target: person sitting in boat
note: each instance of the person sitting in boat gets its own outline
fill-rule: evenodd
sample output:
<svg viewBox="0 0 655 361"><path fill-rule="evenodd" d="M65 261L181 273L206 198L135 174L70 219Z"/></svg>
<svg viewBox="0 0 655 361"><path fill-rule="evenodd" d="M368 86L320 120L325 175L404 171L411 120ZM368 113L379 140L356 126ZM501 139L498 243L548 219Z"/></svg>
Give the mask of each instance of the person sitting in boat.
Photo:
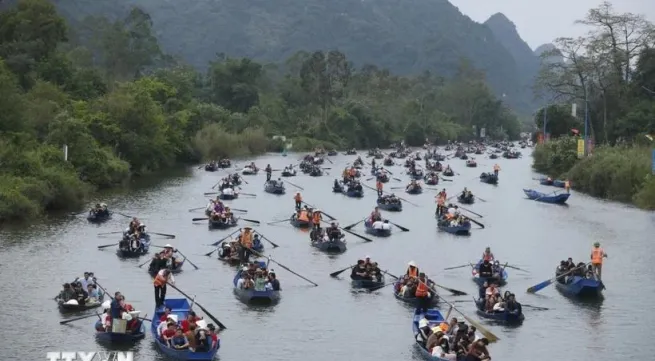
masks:
<svg viewBox="0 0 655 361"><path fill-rule="evenodd" d="M225 211L225 207L221 200L220 199L216 199L214 202L212 211L217 214L220 214L224 212Z"/></svg>
<svg viewBox="0 0 655 361"><path fill-rule="evenodd" d="M368 274L364 260L358 260L356 266L352 268L351 275L351 279L356 280L372 280L372 277Z"/></svg>
<svg viewBox="0 0 655 361"><path fill-rule="evenodd" d="M331 225L326 231L329 240L339 240L344 237L344 236L338 226L337 222L332 221Z"/></svg>
<svg viewBox="0 0 655 361"><path fill-rule="evenodd" d="M375 207L373 212L371 213L370 217L370 221L373 223L377 222L382 221L382 217L381 215L378 207Z"/></svg>
<svg viewBox="0 0 655 361"><path fill-rule="evenodd" d="M241 278L237 281L236 288L241 289L250 289L254 288L254 283L248 271L249 271L249 267L244 267L241 274Z"/></svg>
<svg viewBox="0 0 655 361"><path fill-rule="evenodd" d="M276 277L275 271L271 269L268 273L268 278L267 282L265 286L267 290L280 291L281 289L279 280Z"/></svg>
<svg viewBox="0 0 655 361"><path fill-rule="evenodd" d="M420 183L419 185L416 180L412 179L409 185L407 185L406 190L406 191L410 192L416 190L421 189Z"/></svg>
<svg viewBox="0 0 655 361"><path fill-rule="evenodd" d="M259 170L257 166L256 166L254 162L252 162L247 166L250 168L254 171L258 171Z"/></svg>
<svg viewBox="0 0 655 361"><path fill-rule="evenodd" d="M75 290L74 292L73 288L70 283L66 283L64 284L63 285L63 289L62 289L57 297L57 299L63 301L64 303L72 299L75 299L76 295Z"/></svg>
<svg viewBox="0 0 655 361"><path fill-rule="evenodd" d="M522 313L522 307L520 303L516 301L516 299L515 294L511 293L510 294L509 291L504 294L506 294L505 301L505 310L511 314L516 315L521 315Z"/></svg>
<svg viewBox="0 0 655 361"><path fill-rule="evenodd" d="M336 179L334 180L333 189L335 190L339 190L343 188L341 186L338 179Z"/></svg>
<svg viewBox="0 0 655 361"><path fill-rule="evenodd" d="M408 264L408 269L407 267L406 275L412 278L417 278L420 273L417 265L414 261L410 261Z"/></svg>
<svg viewBox="0 0 655 361"><path fill-rule="evenodd" d="M253 237L253 241L252 248L257 249L258 249L262 246L262 242L260 238L260 235L255 233Z"/></svg>
<svg viewBox="0 0 655 361"><path fill-rule="evenodd" d="M466 187L465 187L462 192L460 196L462 198L467 198L469 194L470 193Z"/></svg>
<svg viewBox="0 0 655 361"><path fill-rule="evenodd" d="M74 298L78 303L80 306L84 306L86 303L88 298L88 294L86 290L83 289L82 286L81 282L77 281L73 283L73 290L75 295Z"/></svg>
<svg viewBox="0 0 655 361"><path fill-rule="evenodd" d="M498 260L495 260L493 263L492 268L492 272L493 276L492 277L497 280L503 279L502 278L503 268Z"/></svg>
<svg viewBox="0 0 655 361"><path fill-rule="evenodd" d="M148 271L150 275L156 275L161 269L165 269L166 268L167 260L163 259L162 260L161 253L159 253L159 252L154 254L148 268Z"/></svg>
<svg viewBox="0 0 655 361"><path fill-rule="evenodd" d="M93 272L84 272L83 277L80 281L83 289L87 289L87 287L90 283L91 284L95 285L96 278L94 276Z"/></svg>
<svg viewBox="0 0 655 361"><path fill-rule="evenodd" d="M483 253L481 258L483 261L486 260L492 262L496 259L491 251L490 247L486 247Z"/></svg>
<svg viewBox="0 0 655 361"><path fill-rule="evenodd" d="M361 156L358 156L356 160L353 163L353 165L363 165L364 163L362 159L361 160Z"/></svg>
<svg viewBox="0 0 655 361"><path fill-rule="evenodd" d="M417 278L413 278L409 277L405 276L407 277L404 277L402 282L404 282L400 285L399 294L404 298L414 298L418 283Z"/></svg>
<svg viewBox="0 0 655 361"><path fill-rule="evenodd" d="M371 277L374 281L381 282L382 278L382 272L380 268L378 267L378 263L376 262L370 262L366 267L367 272Z"/></svg>
<svg viewBox="0 0 655 361"><path fill-rule="evenodd" d="M321 227L322 215L320 210L318 209L317 209L312 212L312 220L313 228L316 229L320 229Z"/></svg>
<svg viewBox="0 0 655 361"><path fill-rule="evenodd" d="M189 348L189 341L185 335L184 334L182 329L178 327L175 331L175 335L171 338L170 339L169 346L177 350L185 350Z"/></svg>
<svg viewBox="0 0 655 361"><path fill-rule="evenodd" d="M430 326L429 321L425 318L423 318L419 321L418 326L418 331L416 335L415 336L416 341L424 346L428 345L427 344L427 341L430 337L432 334L432 330Z"/></svg>
<svg viewBox="0 0 655 361"><path fill-rule="evenodd" d="M257 291L265 291L265 287L267 280L264 275L264 273L261 269L257 269L255 273L254 282L254 290Z"/></svg>
<svg viewBox="0 0 655 361"><path fill-rule="evenodd" d="M491 282L493 283L490 283L485 292L485 305L487 306L484 308L488 311L492 311L494 306L500 297L500 292L495 283Z"/></svg>
<svg viewBox="0 0 655 361"><path fill-rule="evenodd" d="M360 192L363 191L363 188L360 182L356 180L356 181L353 182L352 186L353 190Z"/></svg>
<svg viewBox="0 0 655 361"><path fill-rule="evenodd" d="M178 329L181 333L181 330L175 322L168 322L166 328L161 334L162 342L166 344L170 347L172 347L172 342L171 344L172 339L177 335Z"/></svg>
<svg viewBox="0 0 655 361"><path fill-rule="evenodd" d="M493 277L493 268L492 264L488 259L484 259L482 263L479 266L477 272L478 273L480 278L487 279L489 279Z"/></svg>
<svg viewBox="0 0 655 361"><path fill-rule="evenodd" d="M88 284L87 287L88 302L90 303L94 303L98 302L102 295L102 292L100 292L95 284Z"/></svg>
<svg viewBox="0 0 655 361"><path fill-rule="evenodd" d="M444 360L453 361L457 361L457 354L450 351L450 347L449 340L448 336L444 335L438 342L436 346L432 348L431 353L432 356Z"/></svg>

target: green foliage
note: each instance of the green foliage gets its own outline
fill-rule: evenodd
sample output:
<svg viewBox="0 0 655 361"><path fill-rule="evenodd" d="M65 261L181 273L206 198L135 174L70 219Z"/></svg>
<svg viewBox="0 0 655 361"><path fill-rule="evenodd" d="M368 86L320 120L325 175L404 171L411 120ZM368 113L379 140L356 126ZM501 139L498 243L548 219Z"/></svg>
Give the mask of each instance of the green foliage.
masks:
<svg viewBox="0 0 655 361"><path fill-rule="evenodd" d="M546 132L549 133L551 138L557 138L561 136L570 134L572 128L579 129L583 126L579 120L571 115L571 107L567 105L551 105L545 108L540 109L535 115L534 120L538 129L543 131L544 127L544 111L546 114Z"/></svg>
<svg viewBox="0 0 655 361"><path fill-rule="evenodd" d="M566 173L578 161L577 152L577 140L580 138L572 137L562 137L556 140L537 145L533 153L533 167L536 171L547 174L553 177L558 177Z"/></svg>

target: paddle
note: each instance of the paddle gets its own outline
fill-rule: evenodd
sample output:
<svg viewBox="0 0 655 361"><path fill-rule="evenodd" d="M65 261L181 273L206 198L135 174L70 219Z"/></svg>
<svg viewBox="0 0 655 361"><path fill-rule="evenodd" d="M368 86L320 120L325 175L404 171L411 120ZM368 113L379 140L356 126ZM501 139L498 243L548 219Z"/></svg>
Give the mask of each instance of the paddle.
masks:
<svg viewBox="0 0 655 361"><path fill-rule="evenodd" d="M248 212L248 210L240 209L230 208L230 210L235 211L246 213Z"/></svg>
<svg viewBox="0 0 655 361"><path fill-rule="evenodd" d="M352 231L343 229L346 232L355 236L368 242L373 242L373 240L371 239L358 234Z"/></svg>
<svg viewBox="0 0 655 361"><path fill-rule="evenodd" d="M394 284L397 282L395 281L393 282L387 283L379 286L373 287L368 289L368 292L373 292Z"/></svg>
<svg viewBox="0 0 655 361"><path fill-rule="evenodd" d="M530 272L528 271L515 266L509 265L505 265L505 267L521 271L526 272Z"/></svg>
<svg viewBox="0 0 655 361"><path fill-rule="evenodd" d="M256 194L248 193L239 193L237 194L242 195L256 197Z"/></svg>
<svg viewBox="0 0 655 361"><path fill-rule="evenodd" d="M403 181L401 179L393 177L392 179L396 180L394 181L400 181L398 182Z"/></svg>
<svg viewBox="0 0 655 361"><path fill-rule="evenodd" d="M342 228L347 231L351 229L362 222L366 220L367 219L363 219L359 221L348 226L344 227Z"/></svg>
<svg viewBox="0 0 655 361"><path fill-rule="evenodd" d="M470 264L465 264L465 265L449 267L448 268L444 268L444 270L450 270L462 268L470 266L468 265Z"/></svg>
<svg viewBox="0 0 655 361"><path fill-rule="evenodd" d="M215 195L219 193L217 192L205 192L204 194L205 196L210 195Z"/></svg>
<svg viewBox="0 0 655 361"><path fill-rule="evenodd" d="M221 330L224 330L228 328L224 325L208 311L200 304L194 299L194 303L210 318L218 325ZM188 299L192 299L188 295L174 285L170 283L167 282L167 284L184 296Z"/></svg>
<svg viewBox="0 0 655 361"><path fill-rule="evenodd" d="M521 304L522 307L526 307L530 308L534 310L545 311L550 309L548 308L542 307L529 305L527 304Z"/></svg>
<svg viewBox="0 0 655 361"><path fill-rule="evenodd" d="M75 321L85 319L96 316L96 314L89 314L91 315L87 315L74 318L61 321L60 322L61 325L69 323Z"/></svg>
<svg viewBox="0 0 655 361"><path fill-rule="evenodd" d="M257 224L260 224L261 222L257 220L247 219L243 218L239 218L239 219L243 219L242 220Z"/></svg>
<svg viewBox="0 0 655 361"><path fill-rule="evenodd" d="M394 190L398 190L405 189L405 187L392 187L389 189Z"/></svg>
<svg viewBox="0 0 655 361"><path fill-rule="evenodd" d="M118 214L127 218L132 218L134 217L118 212L114 211L113 213L114 213Z"/></svg>
<svg viewBox="0 0 655 361"><path fill-rule="evenodd" d="M448 179L440 176L440 178L442 181L446 181L450 182L454 181L452 179Z"/></svg>
<svg viewBox="0 0 655 361"><path fill-rule="evenodd" d="M98 249L103 249L109 247L118 245L120 243L113 243L115 244L110 244L106 245L98 246Z"/></svg>
<svg viewBox="0 0 655 361"><path fill-rule="evenodd" d="M554 282L559 278L563 277L575 271L580 268L587 267L589 263L582 266L576 267L560 275L556 276L555 277L542 282L527 289L526 293L535 293L544 288L550 285Z"/></svg>
<svg viewBox="0 0 655 361"><path fill-rule="evenodd" d="M98 236L100 236L114 234L120 234L125 232L122 231L117 231L113 232L99 233Z"/></svg>
<svg viewBox="0 0 655 361"><path fill-rule="evenodd" d="M161 236L167 237L172 239L176 238L176 236L171 234L166 234L154 232L148 232L148 233Z"/></svg>
<svg viewBox="0 0 655 361"><path fill-rule="evenodd" d="M480 196L475 196L476 199L478 199L483 202L488 202L486 200L479 197Z"/></svg>
<svg viewBox="0 0 655 361"><path fill-rule="evenodd" d="M204 217L200 218L193 218L192 221L193 222L205 220L206 220L210 219L207 217Z"/></svg>
<svg viewBox="0 0 655 361"><path fill-rule="evenodd" d="M146 264L151 262L153 260L151 259L150 259L145 262L137 266L140 268Z"/></svg>
<svg viewBox="0 0 655 361"><path fill-rule="evenodd" d="M340 274L349 269L351 269L357 265L352 265L338 271L336 271L330 274L330 277L335 277L335 278Z"/></svg>
<svg viewBox="0 0 655 361"><path fill-rule="evenodd" d="M457 207L461 209L462 209L477 216L481 218L483 218L483 216L466 208L459 206Z"/></svg>
<svg viewBox="0 0 655 361"><path fill-rule="evenodd" d="M304 188L290 182L286 180L283 181L285 182L303 191L304 191Z"/></svg>
<svg viewBox="0 0 655 361"><path fill-rule="evenodd" d="M268 242L275 248L279 247L278 245L267 238L262 234L258 232L257 234L259 234L261 238L267 241Z"/></svg>
<svg viewBox="0 0 655 361"><path fill-rule="evenodd" d="M279 221L268 222L267 225L271 225L283 222L286 222L290 220L289 217L288 219L278 220Z"/></svg>
<svg viewBox="0 0 655 361"><path fill-rule="evenodd" d="M323 211L320 212L332 220L336 220L336 218L330 215ZM316 209L317 207L311 205L303 201L301 202L311 208Z"/></svg>
<svg viewBox="0 0 655 361"><path fill-rule="evenodd" d="M390 221L387 219L389 222L390 223L395 226L402 230L402 231L406 232L410 231L409 229L399 225L395 223Z"/></svg>
<svg viewBox="0 0 655 361"><path fill-rule="evenodd" d="M490 343L495 342L499 340L499 338L481 325L481 324L467 316L458 309L451 303L446 300L428 286L428 288L435 292L436 296L451 307L451 309L456 311L458 313L463 316L466 321L475 327L479 331L483 334L483 335Z"/></svg>
<svg viewBox="0 0 655 361"><path fill-rule="evenodd" d="M284 269L293 274L313 285L316 287L319 285L299 274L290 269L286 266L280 263L268 256L268 260L283 268ZM260 253L252 249L250 249L251 252L259 257L265 257Z"/></svg>
<svg viewBox="0 0 655 361"><path fill-rule="evenodd" d="M466 217L469 218L467 219L479 226L483 229L485 228L484 224L481 223L471 218Z"/></svg>
<svg viewBox="0 0 655 361"><path fill-rule="evenodd" d="M199 210L207 208L205 207L200 207L196 208L190 209L187 211L192 212Z"/></svg>

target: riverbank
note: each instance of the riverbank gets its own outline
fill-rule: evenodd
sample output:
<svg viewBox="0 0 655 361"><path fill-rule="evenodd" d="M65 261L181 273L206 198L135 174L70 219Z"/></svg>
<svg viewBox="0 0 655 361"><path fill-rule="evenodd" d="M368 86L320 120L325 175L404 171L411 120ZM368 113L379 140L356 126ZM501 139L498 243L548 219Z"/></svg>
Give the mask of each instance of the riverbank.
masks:
<svg viewBox="0 0 655 361"><path fill-rule="evenodd" d="M561 179L568 178L571 182L572 188L599 198L633 204L643 209L655 210L655 177L651 173L651 148L642 146L618 147L600 146L595 148L591 156L579 159L577 155L577 138L571 137L565 137L542 144L537 145L533 153L533 167L536 171L552 177Z"/></svg>

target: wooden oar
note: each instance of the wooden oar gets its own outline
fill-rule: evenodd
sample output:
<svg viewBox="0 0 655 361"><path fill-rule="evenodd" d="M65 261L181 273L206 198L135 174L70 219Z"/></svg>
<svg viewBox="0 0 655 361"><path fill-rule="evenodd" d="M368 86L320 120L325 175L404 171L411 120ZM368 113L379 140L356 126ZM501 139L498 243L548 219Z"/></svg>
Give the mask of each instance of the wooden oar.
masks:
<svg viewBox="0 0 655 361"><path fill-rule="evenodd" d="M397 282L395 281L378 286L374 287L368 289L368 292L373 292L394 284Z"/></svg>
<svg viewBox="0 0 655 361"><path fill-rule="evenodd" d="M346 232L359 238L364 240L368 242L373 242L373 240L371 239L354 232L349 230L343 229Z"/></svg>
<svg viewBox="0 0 655 361"><path fill-rule="evenodd" d="M290 218L286 218L288 219L279 220L271 222L266 223L269 225L278 224L276 223L286 222L290 221Z"/></svg>
<svg viewBox="0 0 655 361"><path fill-rule="evenodd" d="M398 182L402 181L402 180L398 178L393 177L391 178L395 180L396 181L400 181Z"/></svg>
<svg viewBox="0 0 655 361"><path fill-rule="evenodd" d="M248 211L249 210L240 209L230 208L230 210L235 211L241 212L243 213L247 213Z"/></svg>
<svg viewBox="0 0 655 361"><path fill-rule="evenodd" d="M108 235L115 234L121 234L125 232L123 231L117 231L113 232L109 232L103 233L99 233L98 236Z"/></svg>
<svg viewBox="0 0 655 361"><path fill-rule="evenodd" d="M248 193L239 193L237 194L242 195L256 197L256 194Z"/></svg>
<svg viewBox="0 0 655 361"><path fill-rule="evenodd" d="M448 268L444 268L444 270L449 270L462 268L470 266L468 265L470 264L465 264L465 265L449 267Z"/></svg>
<svg viewBox="0 0 655 361"><path fill-rule="evenodd" d="M202 209L206 209L208 207L204 206L206 207L201 207L190 209L187 211L192 212L197 211Z"/></svg>
<svg viewBox="0 0 655 361"><path fill-rule="evenodd" d="M90 318L96 316L96 314L89 314L91 315L87 315L74 318L61 321L60 322L61 325L65 324L79 320Z"/></svg>
<svg viewBox="0 0 655 361"><path fill-rule="evenodd" d="M389 189L394 190L398 190L405 189L405 187L392 187Z"/></svg>
<svg viewBox="0 0 655 361"><path fill-rule="evenodd" d="M218 250L218 246L226 240L231 237L236 233L240 232L242 229L243 228L239 228L239 229L231 233L225 237L209 245L216 247L212 251L205 254L205 256L209 256Z"/></svg>
<svg viewBox="0 0 655 361"><path fill-rule="evenodd" d="M556 276L555 277L542 282L527 289L526 293L535 293L540 290L550 285L554 282L556 282L557 279L568 275L580 268L587 267L589 263L582 266L576 267L560 275Z"/></svg>
<svg viewBox="0 0 655 361"><path fill-rule="evenodd" d="M183 256L186 261L187 261L197 270L199 269L191 260L178 249L175 249L175 252L179 253L182 257ZM152 247L161 248L166 248L161 246L156 245L152 245Z"/></svg>
<svg viewBox="0 0 655 361"><path fill-rule="evenodd" d="M366 220L367 219L363 219L359 221L348 226L342 228L345 230L349 230L356 226L362 222Z"/></svg>
<svg viewBox="0 0 655 361"><path fill-rule="evenodd" d="M133 218L132 216L128 215L118 212L114 211L113 213L114 213L118 214L127 218Z"/></svg>
<svg viewBox="0 0 655 361"><path fill-rule="evenodd" d="M286 180L284 180L284 182L289 184L303 191L304 191L304 188L297 185Z"/></svg>
<svg viewBox="0 0 655 361"><path fill-rule="evenodd" d="M318 284L299 274L295 272L286 266L280 263L268 256L268 261L272 262L291 273L295 275L313 285L317 288ZM259 257L265 257L265 256L258 252L252 249L249 250L254 254Z"/></svg>
<svg viewBox="0 0 655 361"><path fill-rule="evenodd" d="M149 259L149 260L143 263L138 265L139 268L143 267L145 264L152 262L152 259ZM153 258L154 260L154 257Z"/></svg>
<svg viewBox="0 0 655 361"><path fill-rule="evenodd" d="M224 330L228 328L224 325L208 311L200 304L194 299L195 305L196 305L210 318L218 325L221 330ZM188 295L174 285L170 283L167 282L169 286L170 286L188 299L192 299Z"/></svg>
<svg viewBox="0 0 655 361"><path fill-rule="evenodd" d="M351 269L357 265L352 265L345 268L334 272L330 274L330 277L336 277L340 274L349 269Z"/></svg>
<svg viewBox="0 0 655 361"><path fill-rule="evenodd" d="M461 209L462 209L481 218L483 218L483 216L466 208L459 206L457 207Z"/></svg>
<svg viewBox="0 0 655 361"><path fill-rule="evenodd" d="M203 194L206 196L209 195L215 195L220 193L218 192L207 192Z"/></svg>
<svg viewBox="0 0 655 361"><path fill-rule="evenodd" d="M210 219L207 217L204 217L200 218L193 218L192 221L193 222L205 220L206 220Z"/></svg>
<svg viewBox="0 0 655 361"><path fill-rule="evenodd" d="M542 307L529 305L530 304L522 304L521 302L521 306L523 307L527 307L530 308L534 310L543 311L549 310L549 308Z"/></svg>
<svg viewBox="0 0 655 361"><path fill-rule="evenodd" d="M477 199L478 199L483 202L488 202L486 200L481 198L478 196L473 196Z"/></svg>
<svg viewBox="0 0 655 361"><path fill-rule="evenodd" d="M103 249L109 247L118 245L120 243L113 243L115 244L110 244L106 245L98 246L98 249Z"/></svg>
<svg viewBox="0 0 655 361"><path fill-rule="evenodd" d="M530 271L522 269L518 267L510 265L506 265L505 267L521 271L526 272L530 272Z"/></svg>
<svg viewBox="0 0 655 361"><path fill-rule="evenodd" d="M243 218L239 218L239 219L243 219L242 220L257 224L260 224L261 222L257 220L247 219Z"/></svg>
<svg viewBox="0 0 655 361"><path fill-rule="evenodd" d="M395 223L390 221L387 219L389 222L390 223L395 226L402 230L402 231L406 232L410 231L409 229L399 225Z"/></svg>
<svg viewBox="0 0 655 361"><path fill-rule="evenodd" d="M161 236L167 237L172 239L176 238L176 236L171 234L166 234L154 232L146 232L148 233Z"/></svg>
<svg viewBox="0 0 655 361"><path fill-rule="evenodd" d="M268 242L275 248L279 247L278 245L267 238L262 234L258 232L256 233L259 234L261 238L267 241Z"/></svg>
<svg viewBox="0 0 655 361"><path fill-rule="evenodd" d="M485 228L484 224L481 223L476 220L467 217L468 220L476 224L482 228L483 229Z"/></svg>

